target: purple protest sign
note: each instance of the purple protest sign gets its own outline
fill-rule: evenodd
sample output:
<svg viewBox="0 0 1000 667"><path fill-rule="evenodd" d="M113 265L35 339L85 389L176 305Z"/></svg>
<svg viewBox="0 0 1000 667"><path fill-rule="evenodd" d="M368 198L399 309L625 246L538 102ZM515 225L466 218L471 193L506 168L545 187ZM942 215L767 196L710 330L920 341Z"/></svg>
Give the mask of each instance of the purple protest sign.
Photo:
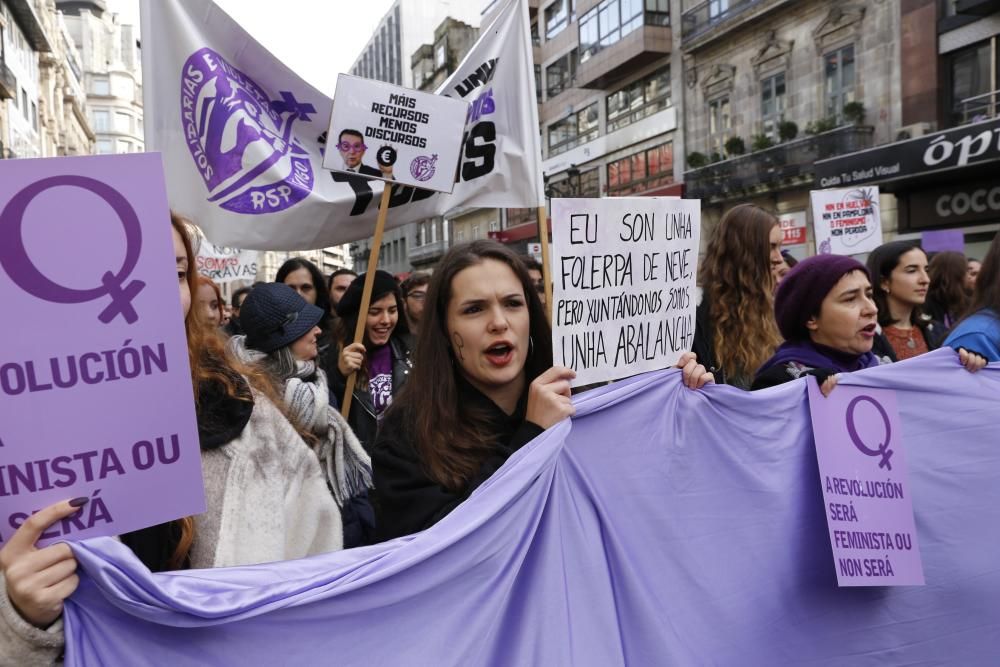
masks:
<svg viewBox="0 0 1000 667"><path fill-rule="evenodd" d="M839 586L881 586L924 585L924 576L917 539L902 435L895 394L892 390L839 386L824 399L814 379L809 381L809 403L828 527Z"/></svg>
<svg viewBox="0 0 1000 667"><path fill-rule="evenodd" d="M39 543L118 534L205 511L197 429L162 168L159 154L132 155L0 161L0 295L4 323L0 335L0 544L7 540L28 515L52 503L82 495L91 499L78 514L56 524L44 534Z"/></svg>

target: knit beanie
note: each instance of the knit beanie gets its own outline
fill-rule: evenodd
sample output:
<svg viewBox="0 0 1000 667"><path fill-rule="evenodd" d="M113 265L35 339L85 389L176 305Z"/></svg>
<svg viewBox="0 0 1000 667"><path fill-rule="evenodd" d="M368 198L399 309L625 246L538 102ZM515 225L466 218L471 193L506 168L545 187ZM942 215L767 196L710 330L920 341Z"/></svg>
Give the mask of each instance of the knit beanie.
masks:
<svg viewBox="0 0 1000 667"><path fill-rule="evenodd" d="M358 314L362 298L366 274L362 273L350 284L337 305L336 310L339 317L344 318L350 317ZM390 293L395 293L399 288L397 281L392 275L385 271L377 270L375 274L371 298L372 303Z"/></svg>
<svg viewBox="0 0 1000 667"><path fill-rule="evenodd" d="M861 271L867 276L868 272L865 266L851 257L829 254L823 254L810 257L800 262L788 272L780 284L775 297L775 313L777 324L782 335L788 341L808 340L809 333L805 323L811 318L819 314L821 305L826 296L843 276L853 271Z"/></svg>
<svg viewBox="0 0 1000 667"><path fill-rule="evenodd" d="M257 286L248 294L241 307L240 321L246 334L246 346L250 348L268 353L293 343L318 325L324 315L324 311L318 307L307 302L292 288L282 283L265 283Z"/></svg>

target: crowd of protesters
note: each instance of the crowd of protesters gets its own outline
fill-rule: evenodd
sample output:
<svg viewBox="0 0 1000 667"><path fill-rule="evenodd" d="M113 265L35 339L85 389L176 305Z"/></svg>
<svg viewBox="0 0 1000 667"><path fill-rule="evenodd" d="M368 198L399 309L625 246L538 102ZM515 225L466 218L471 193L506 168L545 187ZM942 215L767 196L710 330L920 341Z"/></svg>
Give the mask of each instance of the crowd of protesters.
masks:
<svg viewBox="0 0 1000 667"><path fill-rule="evenodd" d="M432 275L417 272L401 282L383 270L374 273L368 310L361 309L366 276L343 269L326 278L309 260L291 259L280 268L275 281L238 289L226 305L216 284L198 275L186 223L175 216L171 221L196 408L207 512L119 536L152 571L229 566L290 559L373 543L429 528L459 505L518 449L574 412L570 387L574 371L554 365L541 266L494 241L476 241L450 248ZM1000 357L1000 235L994 239L982 262L951 252L929 256L915 243L894 240L872 251L865 265L849 257L821 255L798 261L782 249L778 218L758 206L744 204L729 210L712 230L700 271L702 298L697 310L694 349L677 362L686 388L697 390L711 381L754 391L814 374L825 395L834 390L839 374L904 360L944 345L956 351L956 363L973 372ZM0 550L0 661L4 664L54 664L62 650L62 602L77 588L76 563L68 545L34 546L49 525L78 511L88 500L80 497L45 508L28 519ZM344 418L340 408L352 379L351 406Z"/></svg>

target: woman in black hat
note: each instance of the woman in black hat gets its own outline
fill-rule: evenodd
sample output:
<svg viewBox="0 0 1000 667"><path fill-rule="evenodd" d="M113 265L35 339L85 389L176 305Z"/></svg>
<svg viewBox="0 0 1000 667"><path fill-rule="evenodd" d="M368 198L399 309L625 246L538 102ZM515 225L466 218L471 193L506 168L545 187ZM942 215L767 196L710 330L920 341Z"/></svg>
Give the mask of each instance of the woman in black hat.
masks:
<svg viewBox="0 0 1000 667"><path fill-rule="evenodd" d="M403 386L412 367L410 355L411 345L401 292L395 278L387 272L379 270L375 273L370 305L365 317L363 343L353 343L354 334L357 324L366 274L359 275L346 290L337 307L338 318L334 333L339 347L338 365L330 370L330 388L336 398L342 401L350 373L357 373L348 422L367 451L375 438L379 417Z"/></svg>
<svg viewBox="0 0 1000 667"><path fill-rule="evenodd" d="M241 319L246 335L232 337L228 344L230 351L245 363L258 364L267 370L290 415L313 436L311 444L319 459L329 487L341 511L344 533L344 547L349 548L370 543L374 528L374 513L367 498L371 482L371 465L370 458L338 410L331 404L326 373L318 364L318 339L321 334L319 324L325 315L321 309L303 299L293 288L281 283L262 284L247 297L241 309Z"/></svg>

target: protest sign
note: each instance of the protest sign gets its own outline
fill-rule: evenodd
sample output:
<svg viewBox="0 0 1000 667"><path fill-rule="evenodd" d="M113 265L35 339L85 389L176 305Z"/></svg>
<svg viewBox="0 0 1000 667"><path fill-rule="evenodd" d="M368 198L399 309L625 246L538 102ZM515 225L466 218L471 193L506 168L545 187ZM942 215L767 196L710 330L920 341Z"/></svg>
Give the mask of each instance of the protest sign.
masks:
<svg viewBox="0 0 1000 667"><path fill-rule="evenodd" d="M803 245L807 242L806 219L806 213L802 211L789 213L779 214L778 217L782 232L783 237L782 246L797 245Z"/></svg>
<svg viewBox="0 0 1000 667"><path fill-rule="evenodd" d="M28 515L56 501L85 496L91 499L77 515L60 521L44 534L40 543L122 533L204 511L200 451L169 216L159 154L0 161L0 303L4 304L4 324L0 333L0 544L7 540Z"/></svg>
<svg viewBox="0 0 1000 667"><path fill-rule="evenodd" d="M456 166L463 137L459 130L464 124L468 109L467 103L447 97L417 91L377 81L339 74L323 162L324 168L337 172L365 176L449 194L455 186ZM369 163L364 159L370 150Z"/></svg>
<svg viewBox="0 0 1000 667"><path fill-rule="evenodd" d="M254 282L258 269L259 252L255 251L230 248L214 244L203 237L196 252L196 267L199 273L217 283L225 283L242 280Z"/></svg>
<svg viewBox="0 0 1000 667"><path fill-rule="evenodd" d="M809 402L827 522L839 586L896 586L925 584L917 539L902 430L894 390L839 386L827 397L823 397L815 380L809 381Z"/></svg>
<svg viewBox="0 0 1000 667"><path fill-rule="evenodd" d="M553 342L554 362L576 370L575 386L617 379L642 372L663 368L677 361L681 353L690 349L695 330L695 282L700 233L700 201L643 197L635 198L552 199L554 274L553 317Z"/></svg>
<svg viewBox="0 0 1000 667"><path fill-rule="evenodd" d="M879 191L878 186L867 186L857 188L811 191L811 200L817 254L853 255L869 252L882 244L882 232L880 216Z"/></svg>
<svg viewBox="0 0 1000 667"><path fill-rule="evenodd" d="M964 233L960 230L934 230L921 232L921 247L926 253L950 251L965 253L965 246Z"/></svg>

